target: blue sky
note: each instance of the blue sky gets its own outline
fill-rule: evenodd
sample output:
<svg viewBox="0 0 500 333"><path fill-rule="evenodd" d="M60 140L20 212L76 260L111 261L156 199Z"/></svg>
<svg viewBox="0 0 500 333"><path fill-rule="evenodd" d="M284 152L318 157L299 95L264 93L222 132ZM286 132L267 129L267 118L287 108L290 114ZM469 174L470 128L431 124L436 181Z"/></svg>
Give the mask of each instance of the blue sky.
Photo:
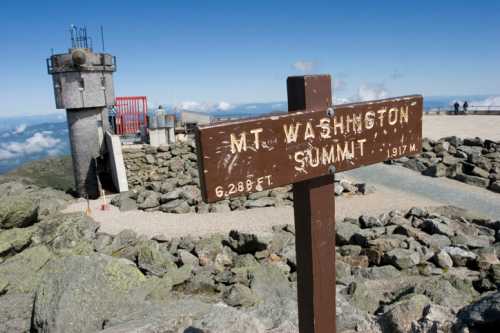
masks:
<svg viewBox="0 0 500 333"><path fill-rule="evenodd" d="M494 1L308 1L164 1L18 1L2 0L0 7L0 44L2 48L0 67L0 116L49 113L55 111L51 81L46 72L45 61L53 47L57 53L66 51L69 45L69 24L86 25L94 40L94 49L100 50L98 31L100 24L104 24L106 49L118 57L118 71L115 76L116 95L147 95L151 103L179 104L184 102L217 103L269 102L286 100L286 76L307 73L331 73L336 83L335 97L351 99L419 93L426 95L500 95L500 1Z"/></svg>

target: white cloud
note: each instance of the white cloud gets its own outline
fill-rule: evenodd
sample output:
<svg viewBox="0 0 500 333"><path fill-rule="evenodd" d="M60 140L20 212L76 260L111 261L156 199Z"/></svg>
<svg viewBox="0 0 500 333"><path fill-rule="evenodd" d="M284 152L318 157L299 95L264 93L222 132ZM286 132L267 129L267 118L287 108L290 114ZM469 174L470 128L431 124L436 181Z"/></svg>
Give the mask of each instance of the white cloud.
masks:
<svg viewBox="0 0 500 333"><path fill-rule="evenodd" d="M27 126L26 124L20 124L19 127L18 125L14 131L15 134L20 134L24 132L26 130Z"/></svg>
<svg viewBox="0 0 500 333"><path fill-rule="evenodd" d="M363 84L359 87L357 95L355 99L362 101L366 101L387 98L388 96L388 92L383 84Z"/></svg>
<svg viewBox="0 0 500 333"><path fill-rule="evenodd" d="M4 160L22 156L25 155L44 152L45 151L50 151L55 152L56 146L61 143L61 140L53 137L49 135L42 132L37 132L23 142L13 142L1 144L0 149L0 160Z"/></svg>
<svg viewBox="0 0 500 333"><path fill-rule="evenodd" d="M292 65L294 69L305 73L307 72L311 72L315 65L314 62L310 61L299 60Z"/></svg>
<svg viewBox="0 0 500 333"><path fill-rule="evenodd" d="M202 102L190 101L186 101L175 104L173 108L178 111L189 111L204 112L223 111L227 111L235 107L233 105L225 101L221 101L217 103Z"/></svg>
<svg viewBox="0 0 500 333"><path fill-rule="evenodd" d="M479 110L483 110L488 109L484 107L495 106L500 106L500 96L491 96L483 100L471 101L468 103L471 107L468 109L472 110L476 109ZM480 108L474 108L474 106L478 106Z"/></svg>
<svg viewBox="0 0 500 333"><path fill-rule="evenodd" d="M334 103L335 105L339 104L343 104L350 103L351 101L351 99L342 97L334 97Z"/></svg>
<svg viewBox="0 0 500 333"><path fill-rule="evenodd" d="M223 101L220 102L219 102L216 108L217 109L222 111L226 111L231 109L235 106L227 102Z"/></svg>

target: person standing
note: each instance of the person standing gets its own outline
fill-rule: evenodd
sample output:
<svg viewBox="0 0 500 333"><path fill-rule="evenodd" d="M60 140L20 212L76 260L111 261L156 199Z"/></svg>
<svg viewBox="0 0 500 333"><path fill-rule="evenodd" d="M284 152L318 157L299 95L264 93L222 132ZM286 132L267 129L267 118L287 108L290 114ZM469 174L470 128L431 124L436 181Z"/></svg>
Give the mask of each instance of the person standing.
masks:
<svg viewBox="0 0 500 333"><path fill-rule="evenodd" d="M468 106L469 106L467 101L464 101L463 106L463 110L465 115L467 112Z"/></svg>
<svg viewBox="0 0 500 333"><path fill-rule="evenodd" d="M457 100L454 104L454 111L455 115L458 115L459 111L459 108L460 106Z"/></svg>

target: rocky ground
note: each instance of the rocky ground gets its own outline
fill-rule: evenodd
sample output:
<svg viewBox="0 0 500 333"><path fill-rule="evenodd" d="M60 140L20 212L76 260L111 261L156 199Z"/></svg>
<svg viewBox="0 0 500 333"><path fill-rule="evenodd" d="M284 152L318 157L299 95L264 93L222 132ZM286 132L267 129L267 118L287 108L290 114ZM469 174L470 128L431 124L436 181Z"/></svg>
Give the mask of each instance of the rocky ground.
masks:
<svg viewBox="0 0 500 333"><path fill-rule="evenodd" d="M99 231L99 225L81 213L63 214L59 211L72 199L62 192L12 182L0 185L0 332L236 332L297 333L296 263L293 225L276 226L270 236L260 236L233 231L228 234L199 238L188 237L172 238L165 234L148 239L127 229L114 236ZM431 209L415 208L405 212L394 211L378 216L362 216L337 222L337 332L490 332L500 324L500 263L497 253L500 248L500 222L475 217L457 208L444 207Z"/></svg>
<svg viewBox="0 0 500 333"><path fill-rule="evenodd" d="M293 194L290 186L288 186L221 201L214 204L206 204L202 201L199 183L195 146L193 140L186 143L180 142L172 146L162 146L157 148L146 145L132 148L123 148L123 155L126 168L130 191L117 197L111 202L123 211L138 209L149 211L160 211L168 213L184 213L195 212L199 213L222 212L263 207L272 207L289 206L293 204ZM335 185L336 196L365 194L373 192L374 188L364 183L352 183L345 179L338 179Z"/></svg>
<svg viewBox="0 0 500 333"><path fill-rule="evenodd" d="M500 192L500 141L496 142L492 140L484 140L480 138L459 138L455 136L450 136L435 141L428 139L423 139L423 152L415 157L404 157L391 163L397 163L428 176L437 177L447 177L472 185L489 189L494 192Z"/></svg>

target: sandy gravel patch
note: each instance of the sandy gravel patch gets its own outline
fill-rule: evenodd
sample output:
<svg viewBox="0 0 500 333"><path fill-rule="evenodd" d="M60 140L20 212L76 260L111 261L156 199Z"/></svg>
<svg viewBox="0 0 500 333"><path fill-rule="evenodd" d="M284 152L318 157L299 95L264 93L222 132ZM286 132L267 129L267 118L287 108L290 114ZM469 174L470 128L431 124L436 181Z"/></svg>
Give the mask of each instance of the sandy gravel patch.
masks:
<svg viewBox="0 0 500 333"><path fill-rule="evenodd" d="M148 212L138 211L120 212L118 208L110 205L109 210L101 211L100 207L101 202L94 199L91 203L91 215L101 226L101 231L112 234L116 234L124 229L131 229L140 234L150 237L155 235L162 234L168 238L186 235L201 236L218 233L226 233L233 229L245 232L260 234L270 233L274 225L293 224L293 207L274 207L218 213L198 214L193 213L185 214L171 214L160 212ZM362 214L368 214L377 215L395 209L408 209L414 206L424 206L439 205L440 203L417 196L410 195L383 187L377 187L377 192L363 196L336 197L336 218L341 219L345 217L356 217ZM84 200L80 200L68 208L64 212L81 212L85 210L86 204Z"/></svg>
<svg viewBox="0 0 500 333"><path fill-rule="evenodd" d="M423 116L423 135L432 139L438 139L443 137L455 135L461 137L480 137L484 139L500 140L500 116L488 116L478 115L474 116L470 115L459 115L455 116Z"/></svg>

